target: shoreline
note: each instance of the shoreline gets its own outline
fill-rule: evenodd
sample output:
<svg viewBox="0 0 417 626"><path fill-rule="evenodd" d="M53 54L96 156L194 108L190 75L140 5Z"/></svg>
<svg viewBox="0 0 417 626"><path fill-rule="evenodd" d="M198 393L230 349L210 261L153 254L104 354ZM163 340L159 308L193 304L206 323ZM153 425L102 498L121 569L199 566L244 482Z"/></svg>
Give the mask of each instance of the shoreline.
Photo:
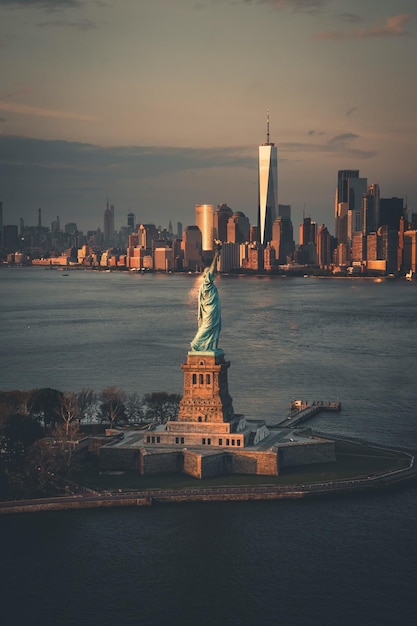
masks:
<svg viewBox="0 0 417 626"><path fill-rule="evenodd" d="M246 270L239 268L234 271L222 272L218 272L220 276L235 277L250 277L291 278L346 279L366 279L373 280L377 279L396 280L414 282L414 279L408 279L405 274L398 275L388 274L382 271L373 273L356 274L338 273L334 274L319 270L315 271L308 268L292 268L285 271L265 271ZM202 272L172 269L168 273L166 270L144 269L121 267L71 265L67 266L65 265L31 264L15 265L4 263L0 263L0 268L19 269L24 268L33 269L41 269L51 271L67 272L76 271L91 271L105 273L121 273L145 275L150 274L165 274L189 276L199 276Z"/></svg>
<svg viewBox="0 0 417 626"><path fill-rule="evenodd" d="M147 506L174 503L219 502L290 500L317 497L344 495L393 488L411 483L417 479L417 470L414 466L414 456L412 452L398 451L410 458L410 467L385 472L371 476L324 481L319 483L298 484L287 486L277 486L270 484L255 486L226 486L187 488L175 490L153 489L130 492L119 492L34 499L0 502L0 514L29 513L52 511L118 507Z"/></svg>

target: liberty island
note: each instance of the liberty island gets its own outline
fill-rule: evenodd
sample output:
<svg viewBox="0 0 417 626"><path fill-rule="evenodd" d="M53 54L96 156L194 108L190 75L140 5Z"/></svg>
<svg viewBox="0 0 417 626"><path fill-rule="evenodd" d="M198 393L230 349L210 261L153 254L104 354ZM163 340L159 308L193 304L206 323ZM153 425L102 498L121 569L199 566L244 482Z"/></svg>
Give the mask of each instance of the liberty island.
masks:
<svg viewBox="0 0 417 626"><path fill-rule="evenodd" d="M137 468L142 476L180 472L200 479L216 476L235 474L248 474L277 476L285 467L335 462L335 443L330 439L304 434L289 427L296 421L296 415L282 427L268 427L261 415L250 421L242 414L235 413L228 385L228 371L231 362L225 360L225 353L218 345L221 327L221 311L219 294L214 282L216 268L220 255L220 246L217 245L211 265L203 273L198 294L198 328L185 363L181 366L184 373L183 393L177 417L168 419L165 424L155 425L141 437L125 433L122 441L100 448L100 461L102 469L109 471Z"/></svg>
<svg viewBox="0 0 417 626"><path fill-rule="evenodd" d="M181 346L186 344L192 317L184 307L188 293L196 294L197 278L167 276L145 277L87 273L74 275L64 282L56 273L18 269L3 274L3 292L6 296L2 306L3 314L13 302L13 316L9 323L10 352L5 345L4 357L9 366L3 371L5 387L14 388L23 367L27 387L39 386L36 377L38 371L25 367L26 354L32 362L30 337L42 341L42 336L49 337L49 343L61 352L66 349L61 340L75 329L74 339L76 352L68 351L65 372L66 384L76 390L78 382L73 377L85 367L89 369L82 376L82 385L87 380L96 389L108 380L116 384L122 384L117 375L122 372L125 388L132 384L140 391L155 388L155 371L147 366L153 363L158 364L158 376L165 381L168 390L178 390L176 370L171 363L180 361ZM306 334L301 325L297 334L302 332L295 362L287 348L289 323L298 320L299 290L305 288L303 280L273 282L268 278L269 293L265 300L265 282L254 279L248 282L216 276L222 297L226 332L222 341L227 341L227 352L231 352L234 365L232 381L235 404L245 407L245 413L251 417L243 416L249 426L259 423L260 414L265 417L266 427L271 435L276 433L277 421L287 420L285 414L289 399L301 395L300 390L308 396L334 397L342 392L334 365L329 369L333 352L330 348L339 342L338 350L343 350L350 340L351 328L347 337L343 325L333 336L332 343L325 343L326 335L321 335L320 326L327 327L341 307L353 314L355 334L365 331L368 337L372 337L369 315L365 319L361 312L362 298L367 297L369 287L358 281L355 293L343 283L331 284L323 282L311 284L304 315L308 321L308 328L315 328L314 335ZM161 470L161 466L151 467L151 455L159 456L160 463L164 452L168 461L172 452L177 452L177 463L174 473L180 475L183 470L183 448L217 455L223 451L228 474L218 474L217 485L231 483L225 476L230 475L226 454L257 451L250 445L242 448L227 442L223 439L223 447L215 446L215 441L190 445L182 444L181 438L170 446L156 446L164 425L157 425L146 431L123 429L124 439L107 438L100 450L101 472L137 474L134 490L148 489L159 473L140 474L138 441L150 435L150 445L146 445L148 469ZM91 292L107 294L110 284L113 291L123 297L122 303L135 325L140 344L130 330L122 353L118 344L107 345L105 354L111 354L114 364L113 370L93 369L78 356L85 352L87 346L93 360L100 360L101 346L90 341L91 335L103 332L101 306L96 310L90 308ZM360 378L355 383L355 393L349 393L347 412L342 421L330 413L323 419L319 416L315 418L315 428L327 430L341 434L352 432L367 440L381 441L381 425L390 425L389 404L378 405L378 419L365 419L360 417L364 411L373 417L375 410L367 393L361 393ZM185 407L184 422L192 421L202 429L205 417L216 419L220 425L237 418L228 388L214 402L208 397L198 398L200 380L198 376L194 395ZM378 302L378 310L386 311L384 292L389 298L386 303L391 304L393 291L397 294L401 320L415 309L405 306L413 296L412 285L385 283L372 283L373 302ZM262 321L268 325L268 335L262 348L258 338L255 344L250 329L257 311L262 314ZM129 328L116 316L121 303L120 298L116 301L108 300L106 304L106 317L112 316L115 335ZM284 469L291 485L295 466L290 464L287 468L280 466L278 475L269 474L268 483L287 484L287 478L280 473ZM282 435L289 448L299 446L301 432L291 432L291 420L287 422L287 429L282 429ZM60 369L53 360L53 353L49 350L46 354L53 367L48 375L49 383L65 389L59 379ZM125 359L137 358L139 344L140 348L140 378L122 367ZM355 380L356 369L349 365L349 352L343 363L346 380ZM278 394L271 375L276 355L280 358ZM407 350L410 340L393 328L396 350L401 350L406 339ZM401 435L401 424L408 414L406 406L397 418L395 432ZM403 404L407 396L408 369L402 373L402 392ZM142 315L141 323L137 325L134 306L140 296ZM340 465L340 457L335 462L326 465L330 468L323 476L331 477ZM367 368L369 385L378 385L377 372ZM319 356L314 371L310 368L308 357L314 354ZM58 304L53 310L44 306L45 296ZM41 350L38 359L44 380L46 372ZM330 301L324 296L330 291L337 294L337 301ZM238 479L238 484L251 484L249 474L247 478ZM13 353L19 360L19 373L15 371ZM59 506L71 505L69 499L63 497ZM121 476L118 486L126 489L127 483ZM178 311L184 310L185 315L172 315L173 307ZM348 476L355 476L355 468L352 463ZM235 314L236 310L246 311L244 318ZM195 294L189 308L195 311ZM154 319L151 326L146 325L152 313ZM109 488L100 480L98 489ZM30 313L26 306L26 299L31 301ZM365 369L367 356L366 351L362 356ZM174 336L179 348L172 349ZM186 365L181 366L185 383ZM297 485L296 493L302 493L302 485ZM271 310L271 296L277 302ZM155 484L166 483L161 476ZM273 310L275 323L270 324ZM271 440L266 438L263 443L267 446ZM375 481L369 481L369 485L377 486ZM84 506L88 506L88 500L83 498ZM71 365L73 355L77 364ZM258 480L262 482L262 474L258 474ZM284 365L287 358L291 367ZM117 361L118 356L123 357L123 361ZM167 473L172 473L172 463ZM295 497L287 490L288 497ZM271 345L279 349L271 351ZM173 479L167 478L167 486ZM309 474L306 469L304 481ZM106 502L111 503L107 493ZM415 385L410 379L411 389ZM303 466L314 468L314 464ZM148 312L145 319L142 312ZM285 355L285 361L278 355ZM189 293L190 281L193 286ZM152 446L152 436L156 440ZM312 470L311 476L318 472ZM33 280L37 281L34 289ZM175 492L170 497L175 499ZM364 428L359 430L363 422Z"/></svg>

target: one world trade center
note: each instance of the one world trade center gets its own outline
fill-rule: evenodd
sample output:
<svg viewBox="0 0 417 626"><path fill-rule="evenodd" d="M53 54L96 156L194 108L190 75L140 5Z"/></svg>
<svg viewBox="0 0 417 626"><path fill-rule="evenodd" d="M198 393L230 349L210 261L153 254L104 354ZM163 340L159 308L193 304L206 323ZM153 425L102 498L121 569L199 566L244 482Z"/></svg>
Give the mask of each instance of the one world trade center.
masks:
<svg viewBox="0 0 417 626"><path fill-rule="evenodd" d="M265 245L272 240L272 226L274 221L277 216L278 198L277 150L274 144L270 142L269 131L269 111L267 117L267 141L259 146L258 194L259 192L258 205L258 223L260 243Z"/></svg>

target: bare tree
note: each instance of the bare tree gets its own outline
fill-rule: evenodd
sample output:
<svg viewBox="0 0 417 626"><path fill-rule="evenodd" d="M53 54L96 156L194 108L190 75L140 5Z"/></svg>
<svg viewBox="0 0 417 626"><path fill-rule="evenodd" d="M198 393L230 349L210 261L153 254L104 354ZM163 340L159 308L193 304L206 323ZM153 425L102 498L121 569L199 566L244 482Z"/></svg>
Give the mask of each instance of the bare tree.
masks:
<svg viewBox="0 0 417 626"><path fill-rule="evenodd" d="M135 392L134 392L126 397L125 407L126 411L126 416L129 422L137 423L143 421L143 413L142 400L139 395Z"/></svg>
<svg viewBox="0 0 417 626"><path fill-rule="evenodd" d="M97 394L93 390L89 389L83 388L77 395L79 407L79 416L80 421L85 420L90 423L95 412L97 399Z"/></svg>
<svg viewBox="0 0 417 626"><path fill-rule="evenodd" d="M71 392L64 392L61 397L59 411L60 417L64 426L65 439L69 439L70 432L73 435L79 429L80 413L80 406L78 396L78 394Z"/></svg>
<svg viewBox="0 0 417 626"><path fill-rule="evenodd" d="M125 401L126 397L124 392L119 388L110 386L102 390L101 395L100 415L102 420L110 422L110 427L113 428L115 423L125 420L126 416L125 407Z"/></svg>

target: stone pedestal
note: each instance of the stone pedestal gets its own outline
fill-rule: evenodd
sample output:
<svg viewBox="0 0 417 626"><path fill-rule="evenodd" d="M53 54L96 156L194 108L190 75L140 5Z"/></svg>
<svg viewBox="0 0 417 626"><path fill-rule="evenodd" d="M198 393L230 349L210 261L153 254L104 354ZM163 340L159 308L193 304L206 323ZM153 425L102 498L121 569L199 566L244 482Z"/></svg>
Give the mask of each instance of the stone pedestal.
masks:
<svg viewBox="0 0 417 626"><path fill-rule="evenodd" d="M225 360L223 350L218 349L210 352L188 352L186 363L181 366L184 372L184 390L178 416L178 422L217 423L231 422L234 418L234 412L231 398L228 389L227 371L231 363Z"/></svg>

